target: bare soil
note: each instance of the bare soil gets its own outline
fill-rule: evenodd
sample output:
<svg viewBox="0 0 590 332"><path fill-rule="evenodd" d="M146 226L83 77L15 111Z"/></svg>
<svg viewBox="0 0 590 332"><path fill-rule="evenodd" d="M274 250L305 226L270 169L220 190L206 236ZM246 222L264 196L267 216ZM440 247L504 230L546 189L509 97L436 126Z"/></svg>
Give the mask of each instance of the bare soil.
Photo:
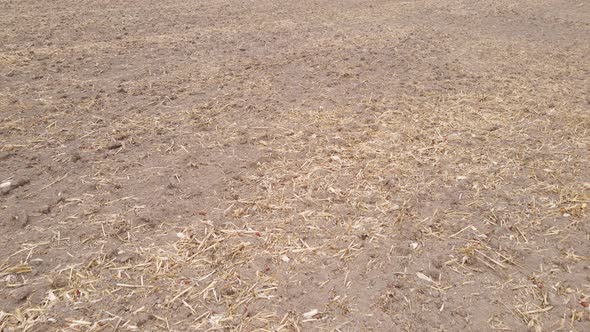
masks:
<svg viewBox="0 0 590 332"><path fill-rule="evenodd" d="M333 331L590 331L590 2L583 0L424 0L418 1L354 0L67 1L0 0L0 331L187 331L192 330Z"/></svg>

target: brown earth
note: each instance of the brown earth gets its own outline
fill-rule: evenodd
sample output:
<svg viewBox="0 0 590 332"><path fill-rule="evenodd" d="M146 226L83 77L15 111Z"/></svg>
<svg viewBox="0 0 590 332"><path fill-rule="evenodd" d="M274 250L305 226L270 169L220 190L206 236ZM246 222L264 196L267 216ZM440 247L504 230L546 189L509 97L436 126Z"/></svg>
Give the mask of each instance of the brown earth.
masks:
<svg viewBox="0 0 590 332"><path fill-rule="evenodd" d="M56 1L1 0L0 13L0 331L186 331L190 330L373 331L590 331L590 161L590 2L585 0L259 1L218 0L204 1Z"/></svg>

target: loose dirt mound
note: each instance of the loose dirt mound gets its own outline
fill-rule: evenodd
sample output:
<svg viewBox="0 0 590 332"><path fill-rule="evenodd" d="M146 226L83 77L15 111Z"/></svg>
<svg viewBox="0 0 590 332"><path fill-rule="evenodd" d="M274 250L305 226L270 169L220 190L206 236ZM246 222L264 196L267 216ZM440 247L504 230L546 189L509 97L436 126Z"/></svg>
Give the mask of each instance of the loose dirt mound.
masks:
<svg viewBox="0 0 590 332"><path fill-rule="evenodd" d="M209 329L283 331L334 330L341 331L590 330L590 229L588 207L590 196L590 2L581 0L405 1L101 1L2 1L0 12L0 331L181 331Z"/></svg>

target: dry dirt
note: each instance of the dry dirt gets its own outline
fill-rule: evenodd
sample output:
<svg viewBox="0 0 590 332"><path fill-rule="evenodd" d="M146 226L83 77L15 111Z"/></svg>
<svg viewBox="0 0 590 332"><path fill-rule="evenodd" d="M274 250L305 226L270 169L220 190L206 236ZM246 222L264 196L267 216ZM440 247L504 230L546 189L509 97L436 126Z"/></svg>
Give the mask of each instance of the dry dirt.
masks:
<svg viewBox="0 0 590 332"><path fill-rule="evenodd" d="M0 0L0 331L187 331L192 330L333 331L590 331L590 17L589 0L257 1L227 0L195 1L64 1Z"/></svg>

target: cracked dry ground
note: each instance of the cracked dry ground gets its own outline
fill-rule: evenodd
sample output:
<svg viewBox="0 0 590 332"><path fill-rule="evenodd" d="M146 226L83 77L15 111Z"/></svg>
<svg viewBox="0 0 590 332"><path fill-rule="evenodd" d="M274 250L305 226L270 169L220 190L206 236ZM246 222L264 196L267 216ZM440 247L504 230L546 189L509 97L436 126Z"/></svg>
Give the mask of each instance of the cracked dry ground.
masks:
<svg viewBox="0 0 590 332"><path fill-rule="evenodd" d="M590 330L590 247L589 242L590 150L590 2L581 0L261 1L17 1L1 0L0 11L0 331L187 331L192 330L363 331Z"/></svg>

